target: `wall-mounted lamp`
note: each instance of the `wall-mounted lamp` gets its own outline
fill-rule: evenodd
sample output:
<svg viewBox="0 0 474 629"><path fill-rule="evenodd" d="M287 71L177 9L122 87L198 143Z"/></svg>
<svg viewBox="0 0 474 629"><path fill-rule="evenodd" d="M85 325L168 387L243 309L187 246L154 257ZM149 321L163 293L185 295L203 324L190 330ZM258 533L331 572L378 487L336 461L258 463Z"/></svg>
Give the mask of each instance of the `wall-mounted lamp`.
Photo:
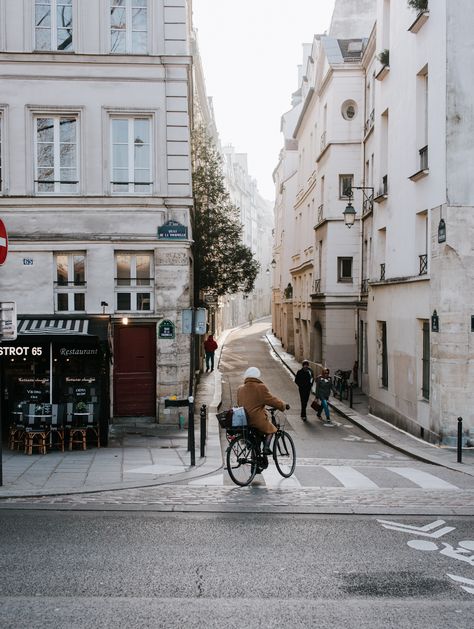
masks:
<svg viewBox="0 0 474 629"><path fill-rule="evenodd" d="M102 310L102 314L105 314L105 308L108 307L108 303L104 301L101 301L100 306L101 304Z"/></svg>
<svg viewBox="0 0 474 629"><path fill-rule="evenodd" d="M274 258L273 258L271 262L271 267L274 269L276 266L276 262Z"/></svg>
<svg viewBox="0 0 474 629"><path fill-rule="evenodd" d="M128 325L129 320L128 317L124 316L126 317L122 317L121 321L123 325Z"/></svg>
<svg viewBox="0 0 474 629"><path fill-rule="evenodd" d="M368 204L371 208L373 202L374 188L370 186L352 186L347 189L347 196L349 197L349 201L343 213L345 225L349 228L354 224L356 215L356 211L352 205L352 192L354 189L358 190L362 190L363 195L364 199L364 206L365 208ZM365 191L370 190L370 196Z"/></svg>
<svg viewBox="0 0 474 629"><path fill-rule="evenodd" d="M438 229L438 243L442 243L446 241L446 225L445 220L441 218L439 222Z"/></svg>
<svg viewBox="0 0 474 629"><path fill-rule="evenodd" d="M439 318L436 310L434 310L432 315L431 318L431 331L434 332L439 332Z"/></svg>

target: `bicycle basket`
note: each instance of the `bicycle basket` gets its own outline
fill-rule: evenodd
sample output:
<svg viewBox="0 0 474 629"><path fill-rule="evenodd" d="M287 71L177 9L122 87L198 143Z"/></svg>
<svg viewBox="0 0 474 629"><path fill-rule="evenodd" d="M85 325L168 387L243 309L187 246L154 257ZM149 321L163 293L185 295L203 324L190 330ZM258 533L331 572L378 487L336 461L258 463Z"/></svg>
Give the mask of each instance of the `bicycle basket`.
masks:
<svg viewBox="0 0 474 629"><path fill-rule="evenodd" d="M217 413L217 417L220 427L224 429L231 429L232 427L232 416L233 414L232 409L228 409L228 410Z"/></svg>
<svg viewBox="0 0 474 629"><path fill-rule="evenodd" d="M247 426L248 422L248 417L247 413L243 407L234 407L232 408L217 414L217 418L221 427L226 429L235 429L239 428L241 429Z"/></svg>

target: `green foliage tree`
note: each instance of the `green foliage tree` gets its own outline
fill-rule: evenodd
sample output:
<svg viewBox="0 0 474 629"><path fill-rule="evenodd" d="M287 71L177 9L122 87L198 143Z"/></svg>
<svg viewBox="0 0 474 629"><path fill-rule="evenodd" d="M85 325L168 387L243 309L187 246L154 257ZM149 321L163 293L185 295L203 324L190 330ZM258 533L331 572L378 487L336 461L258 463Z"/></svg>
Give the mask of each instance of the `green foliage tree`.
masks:
<svg viewBox="0 0 474 629"><path fill-rule="evenodd" d="M200 291L209 291L221 296L242 291L248 293L253 289L259 266L250 249L242 243L242 226L239 222L239 210L232 202L225 187L221 158L203 126L199 126L193 131L192 146L194 213L193 218L195 297L198 301Z"/></svg>
<svg viewBox="0 0 474 629"><path fill-rule="evenodd" d="M408 0L408 6L413 9L417 10L418 12L422 12L427 10L428 8L428 0Z"/></svg>

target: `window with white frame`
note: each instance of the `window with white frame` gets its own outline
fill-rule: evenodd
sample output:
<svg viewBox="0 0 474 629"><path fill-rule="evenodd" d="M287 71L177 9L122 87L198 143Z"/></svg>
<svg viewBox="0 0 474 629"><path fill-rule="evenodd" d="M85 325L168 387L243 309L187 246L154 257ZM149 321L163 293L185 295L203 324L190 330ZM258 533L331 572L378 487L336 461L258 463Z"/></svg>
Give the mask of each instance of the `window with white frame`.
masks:
<svg viewBox="0 0 474 629"><path fill-rule="evenodd" d="M346 199L350 197L350 191L352 190L353 182L353 174L340 174L339 177L339 198Z"/></svg>
<svg viewBox="0 0 474 629"><path fill-rule="evenodd" d="M111 52L119 54L145 54L147 51L148 27L148 0L110 0L110 24Z"/></svg>
<svg viewBox="0 0 474 629"><path fill-rule="evenodd" d="M85 311L86 275L86 270L85 265L86 257L84 253L69 253L55 253L55 273L56 279L54 284L55 294L55 308L56 312L68 312Z"/></svg>
<svg viewBox="0 0 474 629"><path fill-rule="evenodd" d="M60 115L48 116L35 116L35 191L39 193L77 193L79 184L78 177L78 117L73 115Z"/></svg>
<svg viewBox="0 0 474 629"><path fill-rule="evenodd" d="M353 257L337 257L338 273L338 282L352 282L353 280L352 275Z"/></svg>
<svg viewBox="0 0 474 629"><path fill-rule="evenodd" d="M72 51L73 47L73 35L72 0L35 0L35 50L52 51Z"/></svg>
<svg viewBox="0 0 474 629"><path fill-rule="evenodd" d="M151 177L151 119L144 117L114 117L111 121L112 163L112 170L111 191L117 193L146 193L151 191L152 182Z"/></svg>
<svg viewBox="0 0 474 629"><path fill-rule="evenodd" d="M116 273L115 277L116 311L153 311L153 255L150 253L125 253L120 252L115 254L115 261Z"/></svg>

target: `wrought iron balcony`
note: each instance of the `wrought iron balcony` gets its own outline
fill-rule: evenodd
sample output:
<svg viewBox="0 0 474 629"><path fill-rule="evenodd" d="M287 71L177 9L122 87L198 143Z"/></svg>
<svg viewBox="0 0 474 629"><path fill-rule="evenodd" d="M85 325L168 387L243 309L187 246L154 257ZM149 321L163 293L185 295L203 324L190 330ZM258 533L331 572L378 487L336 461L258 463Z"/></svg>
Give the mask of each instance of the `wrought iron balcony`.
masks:
<svg viewBox="0 0 474 629"><path fill-rule="evenodd" d="M428 270L428 255L426 254L421 254L423 255L419 255L419 275L422 275L427 274Z"/></svg>

